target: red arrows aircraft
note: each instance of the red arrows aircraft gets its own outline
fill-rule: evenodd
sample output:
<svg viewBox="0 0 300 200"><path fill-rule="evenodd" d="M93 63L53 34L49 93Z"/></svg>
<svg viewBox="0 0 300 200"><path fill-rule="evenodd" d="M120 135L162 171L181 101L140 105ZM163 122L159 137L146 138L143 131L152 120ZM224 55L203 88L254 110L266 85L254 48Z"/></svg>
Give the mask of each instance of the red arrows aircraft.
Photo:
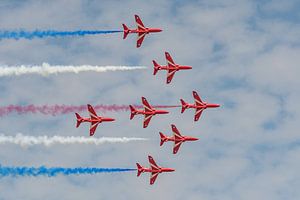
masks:
<svg viewBox="0 0 300 200"><path fill-rule="evenodd" d="M193 96L195 100L195 104L190 104L186 103L183 99L180 99L182 106L181 114L182 113L186 110L184 109L192 108L196 109L194 121L198 121L203 111L204 110L208 108L213 108L220 107L220 105L218 104L210 104L206 102L203 102L197 93L198 92L193 91Z"/></svg>
<svg viewBox="0 0 300 200"><path fill-rule="evenodd" d="M146 128L148 125L152 117L153 116L157 114L167 114L170 112L163 110L157 110L151 106L148 102L145 97L142 97L142 101L144 108L144 110L139 110L135 109L132 105L129 105L131 112L130 120L131 120L135 117L133 116L140 114L145 116L143 126L143 128Z"/></svg>
<svg viewBox="0 0 300 200"><path fill-rule="evenodd" d="M165 52L165 56L167 61L167 65L166 66L162 66L158 64L157 63L154 59L153 61L154 67L154 71L153 75L157 75L155 74L160 70L168 70L167 79L166 83L169 84L172 80L174 76L175 72L179 71L180 70L188 70L193 68L190 66L186 66L175 64L172 58L168 52Z"/></svg>
<svg viewBox="0 0 300 200"><path fill-rule="evenodd" d="M182 136L178 130L175 125L172 124L171 126L173 133L173 137L168 137L166 136L162 133L161 132L159 133L161 138L160 146L161 146L165 143L164 142L170 141L174 141L173 155L177 153L179 149L181 144L186 141L195 141L199 139L197 138L196 138L188 136Z"/></svg>
<svg viewBox="0 0 300 200"><path fill-rule="evenodd" d="M90 118L83 118L77 113L75 113L77 120L76 128L78 128L82 122L89 122L91 123L90 130L90 136L93 136L97 128L98 124L104 122L108 122L115 121L115 119L111 118L102 117L98 116L93 108L89 103L88 105L87 105L90 116Z"/></svg>
<svg viewBox="0 0 300 200"><path fill-rule="evenodd" d="M150 181L150 185L154 184L155 181L157 177L160 173L167 172L171 172L175 171L175 169L169 168L163 168L158 166L155 162L153 158L149 155L148 157L150 165L150 168L147 168L143 167L138 163L136 163L138 172L137 171L137 176L139 176L142 174L140 173L149 172L151 173Z"/></svg>
<svg viewBox="0 0 300 200"><path fill-rule="evenodd" d="M124 29L124 32L123 39L125 39L129 33L136 33L138 34L137 43L137 48L139 48L141 46L144 39L146 35L147 34L157 32L161 32L162 30L157 28L153 28L145 27L138 15L135 15L135 19L137 24L137 29L132 29L134 30L129 29L125 24L122 24Z"/></svg>

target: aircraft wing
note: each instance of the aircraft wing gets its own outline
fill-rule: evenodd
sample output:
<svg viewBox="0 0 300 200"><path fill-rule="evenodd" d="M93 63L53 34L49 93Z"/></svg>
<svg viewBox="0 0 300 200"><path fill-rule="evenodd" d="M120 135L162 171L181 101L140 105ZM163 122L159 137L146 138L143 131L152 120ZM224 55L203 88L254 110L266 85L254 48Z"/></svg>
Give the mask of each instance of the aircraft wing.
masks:
<svg viewBox="0 0 300 200"><path fill-rule="evenodd" d="M145 115L143 126L143 128L147 128L150 122L153 115Z"/></svg>
<svg viewBox="0 0 300 200"><path fill-rule="evenodd" d="M93 120L94 119L98 119L98 117L93 107L89 104L86 106L88 106L88 110L91 118Z"/></svg>
<svg viewBox="0 0 300 200"><path fill-rule="evenodd" d="M142 97L142 101L145 111L147 111L148 112L153 110L152 106L149 104L145 97Z"/></svg>
<svg viewBox="0 0 300 200"><path fill-rule="evenodd" d="M150 185L154 184L154 183L156 180L158 176L159 172L152 172L151 174L150 181Z"/></svg>
<svg viewBox="0 0 300 200"><path fill-rule="evenodd" d="M167 61L167 65L170 67L175 67L175 64L172 58L168 52L165 52L165 56Z"/></svg>
<svg viewBox="0 0 300 200"><path fill-rule="evenodd" d="M193 96L195 100L195 104L198 105L203 105L203 102L199 96L196 91L193 91Z"/></svg>
<svg viewBox="0 0 300 200"><path fill-rule="evenodd" d="M182 143L181 139L180 141L176 141L175 139L173 150L173 154L176 154L178 151Z"/></svg>
<svg viewBox="0 0 300 200"><path fill-rule="evenodd" d="M100 122L99 121L97 122L91 122L90 131L90 136L93 136L96 130L98 125Z"/></svg>
<svg viewBox="0 0 300 200"><path fill-rule="evenodd" d="M167 79L167 84L169 84L172 80L175 74L176 70L170 69L168 70Z"/></svg>
<svg viewBox="0 0 300 200"><path fill-rule="evenodd" d="M135 15L135 19L137 24L137 28L141 30L145 30L145 27L142 21L138 15Z"/></svg>
<svg viewBox="0 0 300 200"><path fill-rule="evenodd" d="M205 108L200 108L196 109L194 121L198 121L204 109Z"/></svg>
<svg viewBox="0 0 300 200"><path fill-rule="evenodd" d="M172 124L171 126L172 128L173 134L175 138L175 141L177 139L181 139L182 137L182 136L178 130L175 125Z"/></svg>
<svg viewBox="0 0 300 200"><path fill-rule="evenodd" d="M148 158L150 165L152 170L157 170L160 168L158 166L152 157L152 156L149 155Z"/></svg>
<svg viewBox="0 0 300 200"><path fill-rule="evenodd" d="M146 34L147 33L140 33L138 34L137 43L137 48L139 48L141 46Z"/></svg>

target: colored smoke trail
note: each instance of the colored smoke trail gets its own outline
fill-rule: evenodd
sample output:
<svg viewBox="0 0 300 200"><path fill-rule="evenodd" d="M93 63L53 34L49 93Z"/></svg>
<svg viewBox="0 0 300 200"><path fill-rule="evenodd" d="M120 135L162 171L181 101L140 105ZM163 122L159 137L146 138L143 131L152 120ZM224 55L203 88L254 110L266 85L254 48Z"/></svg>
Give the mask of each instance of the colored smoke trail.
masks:
<svg viewBox="0 0 300 200"><path fill-rule="evenodd" d="M101 173L106 173L123 172L134 171L137 169L123 168L91 168L85 167L87 168L80 167L76 168L72 168L54 167L48 168L44 166L38 167L37 168L33 167L8 167L0 166L0 177L9 176L14 176L12 177L21 176L44 176L53 177L59 175L59 174L64 175L78 175L89 174L91 175Z"/></svg>
<svg viewBox="0 0 300 200"><path fill-rule="evenodd" d="M12 113L23 114L27 114L31 113L33 114L40 113L46 115L51 115L55 116L61 114L65 114L77 112L86 112L87 110L87 106L85 105L74 106L72 105L40 105L42 106L34 105L21 106L17 105L10 105L6 106L0 106L0 116L4 116L9 114ZM128 105L104 105L100 104L102 105L97 105L93 106L96 111L99 111L104 113L107 112L112 111L117 112L124 111L128 111L130 110ZM162 105L156 105L155 108L172 108L181 107L177 105L166 106ZM134 107L138 109L142 109L144 107L141 105L134 105Z"/></svg>
<svg viewBox="0 0 300 200"><path fill-rule="evenodd" d="M20 134L15 135L17 136L12 136L0 135L0 144L5 144L9 143L23 146L42 145L49 146L57 144L88 144L99 145L109 143L127 143L133 141L144 141L149 140L145 138L125 137L103 137L99 138L93 137L79 137L81 136L76 137L72 136L68 137L58 136L54 136L50 137L46 136L27 136Z"/></svg>
<svg viewBox="0 0 300 200"><path fill-rule="evenodd" d="M93 66L89 65L73 66L54 65L52 66L47 63L44 63L40 66L28 66L24 65L18 66L0 66L0 76L15 76L29 74L35 74L42 75L46 76L51 74L68 73L93 72L97 72L120 71L126 71L133 70L146 69L146 67L144 66Z"/></svg>
<svg viewBox="0 0 300 200"><path fill-rule="evenodd" d="M68 31L63 31L47 30L43 31L41 30L29 31L25 31L21 30L19 31L0 31L0 39L15 39L17 40L22 38L27 39L41 38L48 37L55 37L74 36L81 36L90 35L109 34L122 32L124 31L118 30L109 30L105 31L93 30L95 31L88 30Z"/></svg>
<svg viewBox="0 0 300 200"><path fill-rule="evenodd" d="M155 106L152 107L156 108L172 108L181 107L181 105L159 105ZM141 107L143 107L142 105Z"/></svg>

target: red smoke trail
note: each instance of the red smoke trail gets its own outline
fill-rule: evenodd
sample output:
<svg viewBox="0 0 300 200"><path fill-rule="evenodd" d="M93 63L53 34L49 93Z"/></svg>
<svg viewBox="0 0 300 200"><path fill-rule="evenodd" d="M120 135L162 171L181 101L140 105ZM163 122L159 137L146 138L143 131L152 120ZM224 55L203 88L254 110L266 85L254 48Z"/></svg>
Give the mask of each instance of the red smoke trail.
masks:
<svg viewBox="0 0 300 200"><path fill-rule="evenodd" d="M33 114L40 113L46 115L50 115L55 116L55 115L72 113L77 112L87 112L87 106L85 105L76 106L70 105L44 105L40 106L32 105L23 106L17 105L7 105L9 106L4 106L0 107L0 116L4 116L10 114L10 113L25 114L31 113ZM105 105L99 104L101 105L96 105L95 104L94 109L101 112L109 112L113 111L115 112L124 111L128 111L130 106L126 105ZM181 106L172 105L170 106L158 105L153 107L158 108L172 108L179 107ZM133 106L139 109L143 108L143 106L141 105L135 105Z"/></svg>

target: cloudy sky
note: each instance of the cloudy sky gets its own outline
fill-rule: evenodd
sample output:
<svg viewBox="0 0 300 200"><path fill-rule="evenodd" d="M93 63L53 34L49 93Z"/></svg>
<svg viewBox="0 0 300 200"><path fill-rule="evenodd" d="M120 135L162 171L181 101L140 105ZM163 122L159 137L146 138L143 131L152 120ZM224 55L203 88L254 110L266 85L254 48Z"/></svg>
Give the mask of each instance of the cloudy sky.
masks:
<svg viewBox="0 0 300 200"><path fill-rule="evenodd" d="M39 0L1 0L0 5L0 30L52 30L119 30L124 22L130 27L135 27L133 14L139 14L145 25L163 28L163 32L147 37L140 49L135 48L135 36L130 35L126 40L122 40L122 34L26 40L0 40L0 65L39 64L46 63L64 65L141 65L149 67L145 71L69 74L44 77L36 75L0 78L0 105L57 104L75 105L94 104L139 104L141 96L147 97L151 104L178 105L180 97L192 103L192 91L197 90L203 100L221 104L222 108L205 111L200 122L193 122L193 110L180 115L180 108L172 109L169 115L154 117L148 129L143 129L141 116L130 122L128 112L109 112L105 114L117 119L116 123L104 124L97 129L96 136L131 137L146 137L152 140L125 144L108 144L100 146L86 145L56 145L51 147L37 146L24 148L14 145L1 145L0 162L2 166L14 166L115 167L134 168L136 161L147 166L147 155L152 155L161 166L176 168L176 173L159 175L155 185L149 186L149 174L144 174L137 179L135 172L87 176L27 177L5 177L0 179L0 200L13 199L160 199L191 199L222 200L237 199L247 200L258 199L272 200L300 198L300 138L299 134L300 106L300 75L300 4L298 0L281 1L277 0L250 1L244 0L213 0L167 1L154 0L150 2L134 0L130 1L62 0L45 1ZM86 124L76 130L74 113L54 117L37 114L21 115L11 114L0 119L0 133L13 136L18 133L37 136L41 135L88 136L88 128ZM156 59L160 64L165 64L164 51L169 51L177 63L193 66L193 70L177 73L171 85L165 85L166 73L160 71L156 77L152 75L152 59ZM170 123L175 123L183 134L199 137L200 141L183 144L178 155L172 155L172 146L169 142L159 148L159 130L170 136Z"/></svg>

